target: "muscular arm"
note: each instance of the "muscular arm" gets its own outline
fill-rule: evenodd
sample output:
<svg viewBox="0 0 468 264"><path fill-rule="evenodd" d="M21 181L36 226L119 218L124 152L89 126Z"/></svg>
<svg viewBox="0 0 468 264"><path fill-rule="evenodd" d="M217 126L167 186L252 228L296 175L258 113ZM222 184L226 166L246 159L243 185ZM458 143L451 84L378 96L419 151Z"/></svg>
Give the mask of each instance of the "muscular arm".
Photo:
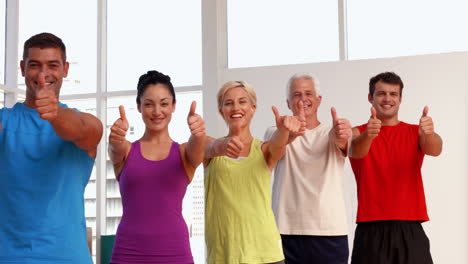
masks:
<svg viewBox="0 0 468 264"><path fill-rule="evenodd" d="M351 142L351 146L349 155L351 158L358 159L364 158L368 153L370 149L373 138L369 137L367 134L367 130L362 133L363 134L360 133L358 127L357 129L356 127L352 129L353 134L353 138Z"/></svg>
<svg viewBox="0 0 468 264"><path fill-rule="evenodd" d="M87 113L81 113L75 110L58 106L57 117L50 122L57 135L64 140L73 142L78 147L88 152L89 155L94 158L96 155L97 146L99 143L103 133L103 127L101 121L92 115Z"/></svg>
<svg viewBox="0 0 468 264"><path fill-rule="evenodd" d="M424 154L432 156L437 156L441 155L443 142L441 137L436 133L429 135L420 134L419 137L419 142L421 149L422 150Z"/></svg>
<svg viewBox="0 0 468 264"><path fill-rule="evenodd" d="M432 118L428 116L429 106L424 106L423 113L419 125L419 144L423 153L432 156L439 156L442 151L442 140L440 136L435 132L434 125Z"/></svg>
<svg viewBox="0 0 468 264"><path fill-rule="evenodd" d="M350 153L349 155L351 158L358 159L364 158L368 153L370 149L373 139L377 137L380 131L381 125L381 120L377 119L376 115L376 111L374 107L371 107L371 116L367 124L366 130L362 134L357 127L352 128L353 138L351 144Z"/></svg>

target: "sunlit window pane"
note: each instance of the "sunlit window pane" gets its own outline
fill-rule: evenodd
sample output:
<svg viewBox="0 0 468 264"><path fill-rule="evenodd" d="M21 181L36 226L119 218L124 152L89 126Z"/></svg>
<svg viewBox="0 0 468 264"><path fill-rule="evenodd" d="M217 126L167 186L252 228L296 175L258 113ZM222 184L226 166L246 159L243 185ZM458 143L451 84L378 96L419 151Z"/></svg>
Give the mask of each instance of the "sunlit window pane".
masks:
<svg viewBox="0 0 468 264"><path fill-rule="evenodd" d="M69 94L92 93L96 92L96 82L97 26L97 3L93 0L70 1L58 0L21 0L19 14L19 36L18 59L22 60L23 48L24 43L29 37L42 32L49 32L54 34L61 38L65 44L67 49L67 59L70 63L70 67L68 77L64 79L61 94ZM24 79L18 65L18 80L20 88L25 89Z"/></svg>
<svg viewBox="0 0 468 264"><path fill-rule="evenodd" d="M4 91L0 89L0 108L4 107L5 102L4 101Z"/></svg>
<svg viewBox="0 0 468 264"><path fill-rule="evenodd" d="M24 93L20 93L18 94L17 95L17 102L24 102L25 100L25 94Z"/></svg>
<svg viewBox="0 0 468 264"><path fill-rule="evenodd" d="M435 0L416 0L412 1L398 0L387 1L381 0L347 0L348 36L348 59L360 59L403 56L447 52L462 51L468 50L468 35L465 31L468 27L468 0L449 0L445 1Z"/></svg>
<svg viewBox="0 0 468 264"><path fill-rule="evenodd" d="M5 82L5 50L6 22L6 0L0 0L0 84L4 84Z"/></svg>
<svg viewBox="0 0 468 264"><path fill-rule="evenodd" d="M291 64L332 61L339 60L338 1L322 0L311 1L307 0L274 1L262 0L258 1L242 0L228 0L228 64L230 68Z"/></svg>
<svg viewBox="0 0 468 264"><path fill-rule="evenodd" d="M108 91L125 90L132 90L136 88L136 81L143 72L154 69L168 74L172 77L174 86L189 86L201 84L202 73L201 68L201 0L179 0L163 1L142 0L131 2L131 9L128 1L108 1L108 87Z"/></svg>

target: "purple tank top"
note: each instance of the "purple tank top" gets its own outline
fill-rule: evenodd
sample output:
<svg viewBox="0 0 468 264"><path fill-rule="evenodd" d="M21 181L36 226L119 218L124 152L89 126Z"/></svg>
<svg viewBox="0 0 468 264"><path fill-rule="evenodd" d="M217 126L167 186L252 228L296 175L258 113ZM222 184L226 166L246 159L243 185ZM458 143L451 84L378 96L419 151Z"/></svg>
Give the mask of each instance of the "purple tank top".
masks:
<svg viewBox="0 0 468 264"><path fill-rule="evenodd" d="M165 159L158 161L147 160L141 155L140 141L135 141L132 145L130 152L119 179L120 191L122 199L123 213L116 235L112 256L111 263L122 264L147 263L173 263L184 264L193 263L189 240L188 228L182 214L182 202L189 181L181 157L178 143L173 141L169 154Z"/></svg>

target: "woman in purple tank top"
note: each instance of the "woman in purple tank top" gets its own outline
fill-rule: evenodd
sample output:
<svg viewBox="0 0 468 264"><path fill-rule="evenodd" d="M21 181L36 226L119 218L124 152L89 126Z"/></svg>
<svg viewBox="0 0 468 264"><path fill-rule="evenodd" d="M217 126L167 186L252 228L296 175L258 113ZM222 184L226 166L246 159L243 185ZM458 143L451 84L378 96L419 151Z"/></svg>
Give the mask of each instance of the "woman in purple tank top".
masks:
<svg viewBox="0 0 468 264"><path fill-rule="evenodd" d="M174 89L169 77L156 71L150 71L140 77L137 89L137 105L145 125L145 133L141 139L132 143L126 140L125 136L129 126L123 106L119 108L121 117L113 124L109 138L109 154L114 166L115 175L119 182L123 208L123 215L117 231L111 262L116 264L151 263L166 263L189 264L193 262L189 241L188 229L182 215L182 202L186 189L192 178L196 167L202 162L205 144L205 125L203 119L195 113L196 103L192 103L187 119L191 132L191 136L188 142L180 145L172 140L168 131L168 125L175 110L176 102Z"/></svg>

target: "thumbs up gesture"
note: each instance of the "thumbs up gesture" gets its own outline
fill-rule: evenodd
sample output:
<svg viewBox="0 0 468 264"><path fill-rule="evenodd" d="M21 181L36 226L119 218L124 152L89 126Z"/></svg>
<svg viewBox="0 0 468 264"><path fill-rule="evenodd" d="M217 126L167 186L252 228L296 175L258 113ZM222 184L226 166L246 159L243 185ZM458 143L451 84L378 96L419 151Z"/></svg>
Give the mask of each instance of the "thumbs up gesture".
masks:
<svg viewBox="0 0 468 264"><path fill-rule="evenodd" d="M111 130L109 137L109 142L111 143L115 143L119 144L124 142L127 139L125 139L127 131L128 131L129 125L126 115L125 110L123 105L119 106L120 118L115 121L110 130Z"/></svg>
<svg viewBox="0 0 468 264"><path fill-rule="evenodd" d="M346 142L350 138L352 134L351 125L348 119L339 118L334 107L331 108L331 113L333 122L333 126L335 138L337 141L341 141Z"/></svg>
<svg viewBox="0 0 468 264"><path fill-rule="evenodd" d="M428 113L429 109L428 106L425 106L423 110L422 116L421 116L419 124L419 134L422 135L429 136L434 134L434 126L432 118L429 115L428 117Z"/></svg>
<svg viewBox="0 0 468 264"><path fill-rule="evenodd" d="M240 138L241 134L242 131L240 122L233 122L229 124L229 132L230 136L229 136L224 139L224 143L223 146L225 155L232 158L236 158L235 159L239 157L244 147L244 145Z"/></svg>
<svg viewBox="0 0 468 264"><path fill-rule="evenodd" d="M371 107L371 116L368 122L367 128L366 132L368 137L371 139L373 139L377 137L380 131L381 125L381 120L377 119L376 114L376 109L373 107Z"/></svg>
<svg viewBox="0 0 468 264"><path fill-rule="evenodd" d="M280 130L286 130L290 133L301 134L303 135L305 132L305 127L306 125L304 115L303 107L300 107L300 111L299 115L297 116L281 116L279 113L278 109L274 106L272 106L272 110L274 114L277 128ZM300 102L300 106L302 102Z"/></svg>
<svg viewBox="0 0 468 264"><path fill-rule="evenodd" d="M190 129L192 135L196 137L204 137L206 134L205 122L204 121L200 115L196 113L196 101L192 101L191 107L187 117L187 122Z"/></svg>
<svg viewBox="0 0 468 264"><path fill-rule="evenodd" d="M35 102L36 108L37 106L37 111L42 119L47 120L51 122L57 118L59 106L58 105L58 100L56 95L54 91L47 87L46 86L46 82L44 73L38 73L38 85L36 93Z"/></svg>

